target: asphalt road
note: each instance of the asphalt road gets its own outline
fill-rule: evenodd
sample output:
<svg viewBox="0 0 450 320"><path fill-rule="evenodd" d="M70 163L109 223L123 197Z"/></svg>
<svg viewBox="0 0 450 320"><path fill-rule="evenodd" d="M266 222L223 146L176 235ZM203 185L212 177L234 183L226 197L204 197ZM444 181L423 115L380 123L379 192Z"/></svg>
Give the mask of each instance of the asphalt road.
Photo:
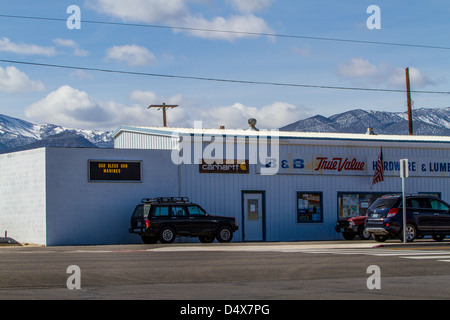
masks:
<svg viewBox="0 0 450 320"><path fill-rule="evenodd" d="M259 301L272 300L306 300L329 299L355 300L362 299L450 299L450 240L439 243L423 240L402 246L398 241L388 242L384 247L373 247L378 244L372 241L271 243L191 244L102 246L74 247L42 247L0 246L0 299L41 300L103 300L107 299L134 300L251 300ZM368 271L369 266L378 266L378 272ZM69 266L77 266L79 271L68 271ZM378 284L380 288L369 289L368 282L373 285ZM79 285L80 289L69 289L68 285Z"/></svg>

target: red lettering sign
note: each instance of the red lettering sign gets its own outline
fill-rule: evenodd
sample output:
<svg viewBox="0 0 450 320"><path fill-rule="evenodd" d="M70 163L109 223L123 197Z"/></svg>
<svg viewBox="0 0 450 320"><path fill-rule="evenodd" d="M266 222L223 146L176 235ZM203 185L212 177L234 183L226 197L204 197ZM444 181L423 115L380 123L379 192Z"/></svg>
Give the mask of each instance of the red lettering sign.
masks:
<svg viewBox="0 0 450 320"><path fill-rule="evenodd" d="M352 159L339 157L334 157L330 161L328 157L317 157L315 160L319 162L314 170L317 171L325 170L332 171L342 172L343 171L365 171L365 161L359 161L355 158Z"/></svg>

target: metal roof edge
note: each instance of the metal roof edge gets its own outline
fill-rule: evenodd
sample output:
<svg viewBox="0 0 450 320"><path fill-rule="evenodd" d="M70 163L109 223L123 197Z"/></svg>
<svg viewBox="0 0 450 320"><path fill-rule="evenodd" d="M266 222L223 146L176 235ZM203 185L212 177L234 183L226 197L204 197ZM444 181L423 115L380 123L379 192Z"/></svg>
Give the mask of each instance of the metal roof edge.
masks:
<svg viewBox="0 0 450 320"><path fill-rule="evenodd" d="M253 131L242 129L214 129L192 128L177 128L155 127L144 127L122 126L112 134L115 139L120 133L125 131L139 133L168 136L188 134L193 135L198 134L210 136L220 135L241 136L274 136L284 140L290 139L295 140L310 140L333 141L384 142L421 143L438 143L445 144L450 143L450 137L444 136L429 136L389 135L373 135L348 133L327 133L305 132L296 132L272 130Z"/></svg>

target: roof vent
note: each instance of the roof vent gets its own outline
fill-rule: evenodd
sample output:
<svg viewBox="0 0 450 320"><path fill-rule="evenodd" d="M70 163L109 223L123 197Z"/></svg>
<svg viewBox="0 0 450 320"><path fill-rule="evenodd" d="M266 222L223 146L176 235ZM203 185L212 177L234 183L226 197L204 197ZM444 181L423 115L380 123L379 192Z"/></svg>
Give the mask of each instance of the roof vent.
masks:
<svg viewBox="0 0 450 320"><path fill-rule="evenodd" d="M257 120L253 118L251 118L248 120L249 128L248 130L254 131L258 131L260 130L256 128L256 126Z"/></svg>
<svg viewBox="0 0 450 320"><path fill-rule="evenodd" d="M369 127L368 129L367 127L367 130L366 134L369 135L376 135L376 133L375 133L373 128Z"/></svg>

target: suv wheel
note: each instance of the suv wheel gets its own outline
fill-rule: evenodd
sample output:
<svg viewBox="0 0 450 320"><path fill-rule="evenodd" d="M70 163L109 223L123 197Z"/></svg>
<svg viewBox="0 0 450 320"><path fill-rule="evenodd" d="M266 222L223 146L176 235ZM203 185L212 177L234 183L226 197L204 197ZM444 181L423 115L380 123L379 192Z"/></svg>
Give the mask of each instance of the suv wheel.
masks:
<svg viewBox="0 0 450 320"><path fill-rule="evenodd" d="M162 227L159 235L159 239L161 243L171 243L175 240L176 236L176 232L175 231L172 227L168 226L163 226L165 227Z"/></svg>
<svg viewBox="0 0 450 320"><path fill-rule="evenodd" d="M218 230L216 236L217 240L222 243L231 241L233 237L233 233L232 229L228 226L221 226Z"/></svg>
<svg viewBox="0 0 450 320"><path fill-rule="evenodd" d="M374 240L377 242L385 242L388 238L388 236L384 235L376 235L374 234L372 235Z"/></svg>
<svg viewBox="0 0 450 320"><path fill-rule="evenodd" d="M437 241L438 242L442 241L446 236L445 234L441 234L439 235L434 235L432 236L433 240Z"/></svg>
<svg viewBox="0 0 450 320"><path fill-rule="evenodd" d="M407 224L406 227L406 241L408 242L412 242L416 239L417 233L417 231L413 224ZM403 240L403 230L401 230L401 232L399 235L400 240L404 241Z"/></svg>
<svg viewBox="0 0 450 320"><path fill-rule="evenodd" d="M356 234L351 232L344 232L343 235L344 239L347 240L354 240L356 236Z"/></svg>
<svg viewBox="0 0 450 320"><path fill-rule="evenodd" d="M371 238L371 234L365 230L367 229L365 228L363 224L362 226L360 226L358 230L358 234L361 240L369 240Z"/></svg>
<svg viewBox="0 0 450 320"><path fill-rule="evenodd" d="M156 244L158 240L158 238L157 237L143 236L145 235L141 236L142 241L146 244Z"/></svg>

